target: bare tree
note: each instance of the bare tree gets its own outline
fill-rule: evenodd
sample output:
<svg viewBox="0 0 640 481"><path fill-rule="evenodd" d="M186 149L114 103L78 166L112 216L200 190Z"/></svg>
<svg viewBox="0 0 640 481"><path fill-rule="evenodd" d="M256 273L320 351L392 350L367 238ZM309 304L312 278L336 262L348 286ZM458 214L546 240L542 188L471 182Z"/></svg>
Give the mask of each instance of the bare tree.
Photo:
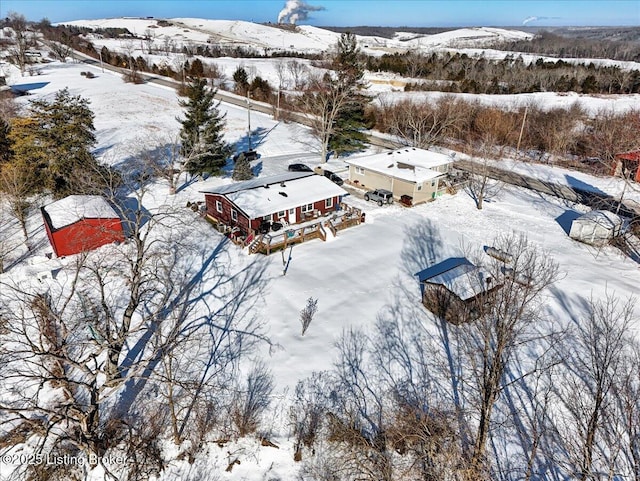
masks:
<svg viewBox="0 0 640 481"><path fill-rule="evenodd" d="M303 337L308 328L314 316L317 311L317 300L311 297L307 299L307 303L300 313L300 319L302 326L302 335Z"/></svg>
<svg viewBox="0 0 640 481"><path fill-rule="evenodd" d="M265 412L271 403L271 397L274 387L273 378L267 367L264 364L260 363L252 367L247 376L246 385L240 387L233 405L233 411L232 416L239 436L245 436L258 430L261 421L261 417Z"/></svg>
<svg viewBox="0 0 640 481"><path fill-rule="evenodd" d="M154 46L154 42L156 37L155 31L149 28L147 28L144 33L145 33L144 40L146 44L147 52L149 55L153 53Z"/></svg>
<svg viewBox="0 0 640 481"><path fill-rule="evenodd" d="M232 274L232 267L212 269L216 257L225 255L225 239L214 249L197 239L187 224L200 221L196 215L167 203L147 211L144 205L149 193L145 184L121 174L112 180L124 181L129 195L122 195L122 187L112 190L111 200L121 215L128 240L120 245L112 245L77 255L63 272L46 284L1 281L0 314L10 327L0 332L1 362L0 371L0 444L16 445L28 441L39 452L51 452L55 449L87 456L126 451L133 458L127 470L155 469L160 451L146 451L166 430L181 441L194 423L212 429L217 424L206 421L206 413L213 413L214 400L208 395L228 389L242 357L265 339L253 307L262 290L264 265L258 261ZM159 400L172 399L175 403L172 413ZM158 391L165 394L157 400ZM175 417L173 422L163 421Z"/></svg>
<svg viewBox="0 0 640 481"><path fill-rule="evenodd" d="M287 69L292 78L295 89L300 89L304 88L306 82L305 81L308 71L308 67L300 61L296 60L290 60L287 64Z"/></svg>
<svg viewBox="0 0 640 481"><path fill-rule="evenodd" d="M129 72L125 77L126 81L136 83L140 83L140 76L138 72L138 66L136 60L134 56L136 49L136 47L133 40L128 39L121 42L121 48L125 54L126 60L128 64Z"/></svg>
<svg viewBox="0 0 640 481"><path fill-rule="evenodd" d="M494 243L494 248L510 255L501 259L491 257L489 262L484 263L487 275L470 278L480 293L480 300L476 305L475 320L459 327L459 334L472 370L471 375L476 384L476 413L478 424L471 460L473 467L480 473L485 470L487 442L491 431L493 410L504 385L505 375L515 354L533 338L532 327L539 318L542 292L555 281L558 275L558 266L547 254L542 252L522 235L514 234L500 237ZM506 265L505 259L511 261Z"/></svg>
<svg viewBox="0 0 640 481"><path fill-rule="evenodd" d="M334 86L326 79L315 76L310 79L304 95L300 97L300 102L303 110L307 115L312 136L320 145L320 153L322 162L326 162L328 150L329 142L336 129L336 121L340 112L343 107L349 100L351 94L348 90Z"/></svg>
<svg viewBox="0 0 640 481"><path fill-rule="evenodd" d="M73 51L73 46L72 37L64 30L53 30L54 37L48 45L51 50L54 54L56 58L62 62L66 62L67 58L72 55Z"/></svg>
<svg viewBox="0 0 640 481"><path fill-rule="evenodd" d="M24 16L15 12L10 12L7 18L7 26L11 28L13 36L13 43L9 50L10 55L15 61L23 76L24 76L26 66L28 62L27 53L30 41L28 27L26 19Z"/></svg>
<svg viewBox="0 0 640 481"><path fill-rule="evenodd" d="M278 81L278 90L286 89L287 83L287 69L284 60L280 60L275 63L274 67L277 75Z"/></svg>
<svg viewBox="0 0 640 481"><path fill-rule="evenodd" d="M621 434L617 439L621 441L624 460L629 467L629 477L636 481L640 481L640 341L632 338L629 343L629 348L626 352L619 370L619 378L613 387L615 400L621 426Z"/></svg>
<svg viewBox="0 0 640 481"><path fill-rule="evenodd" d="M412 101L403 101L391 104L383 104L380 123L383 130L397 137L402 144L422 148L427 148L432 145L440 142L449 135L456 134L467 114L464 102L456 101L453 96L442 96L432 104L427 102L419 103Z"/></svg>
<svg viewBox="0 0 640 481"><path fill-rule="evenodd" d="M175 48L175 41L170 37L172 36L165 35L163 39L163 49L164 53L168 56L171 52L172 53Z"/></svg>
<svg viewBox="0 0 640 481"><path fill-rule="evenodd" d="M502 183L492 177L491 172L490 157L492 157L492 148L496 144L486 135L477 151L481 158L474 158L467 162L469 169L470 176L466 188L469 194L474 201L478 210L482 210L485 199L490 199L496 196L502 188Z"/></svg>
<svg viewBox="0 0 640 481"><path fill-rule="evenodd" d="M186 170L186 166L190 159L184 157L178 135L174 136L168 133L164 135L154 135L137 140L135 145L144 146L143 150L136 152L132 152L130 157L132 160L127 167L132 173L141 177L139 180L149 177L165 179L169 186L169 195L175 195L179 188L181 180Z"/></svg>
<svg viewBox="0 0 640 481"><path fill-rule="evenodd" d="M25 241L29 239L26 224L31 209L32 203L31 196L33 191L34 181L35 183L33 172L20 163L6 163L0 166L0 196L8 205L11 213L18 221L22 231Z"/></svg>
<svg viewBox="0 0 640 481"><path fill-rule="evenodd" d="M608 292L603 299L589 299L587 316L574 328L571 338L559 346L565 363L564 377L558 385L559 397L567 408L569 419L566 432L568 445L574 448L573 454L578 478L582 480L597 479L597 471L609 468L609 461L605 458L616 450L616 444L602 445L606 443L609 422L605 423L615 406L616 383L624 374L627 339L633 319L634 299L623 301ZM601 447L604 454L599 458L595 455Z"/></svg>

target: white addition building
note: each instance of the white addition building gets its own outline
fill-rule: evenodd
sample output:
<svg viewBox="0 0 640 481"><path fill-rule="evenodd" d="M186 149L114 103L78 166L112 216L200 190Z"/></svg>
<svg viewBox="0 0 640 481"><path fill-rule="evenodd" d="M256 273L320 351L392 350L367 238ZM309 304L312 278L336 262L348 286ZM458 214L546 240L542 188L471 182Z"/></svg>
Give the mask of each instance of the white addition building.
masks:
<svg viewBox="0 0 640 481"><path fill-rule="evenodd" d="M345 160L349 167L349 181L368 190L379 189L385 189L392 192L395 199L399 199L403 196L410 196L413 204L421 203L433 199L445 191L447 186L444 181L454 161L452 157L427 150L408 147L387 152Z"/></svg>

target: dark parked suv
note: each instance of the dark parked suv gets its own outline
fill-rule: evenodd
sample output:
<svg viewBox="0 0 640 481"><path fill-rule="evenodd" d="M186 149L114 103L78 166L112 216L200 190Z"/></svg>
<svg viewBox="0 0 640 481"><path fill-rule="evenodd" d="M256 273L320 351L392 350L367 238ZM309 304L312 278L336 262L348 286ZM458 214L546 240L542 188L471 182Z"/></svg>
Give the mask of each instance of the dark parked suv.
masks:
<svg viewBox="0 0 640 481"><path fill-rule="evenodd" d="M298 163L294 164L290 164L287 169L292 172L314 172L311 168L304 164Z"/></svg>
<svg viewBox="0 0 640 481"><path fill-rule="evenodd" d="M344 180L333 172L326 170L324 170L324 176L328 178L332 181L338 185L342 185L344 184Z"/></svg>
<svg viewBox="0 0 640 481"><path fill-rule="evenodd" d="M368 192L363 196L366 201L372 200L377 202L379 206L381 206L386 203L387 204L391 204L393 201L393 195L390 191L382 189L376 189Z"/></svg>

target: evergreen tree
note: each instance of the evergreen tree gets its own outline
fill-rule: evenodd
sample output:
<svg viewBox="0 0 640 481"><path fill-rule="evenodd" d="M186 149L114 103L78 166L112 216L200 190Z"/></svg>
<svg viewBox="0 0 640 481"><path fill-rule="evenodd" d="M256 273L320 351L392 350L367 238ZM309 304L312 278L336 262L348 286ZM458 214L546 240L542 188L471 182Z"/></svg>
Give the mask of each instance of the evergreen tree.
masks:
<svg viewBox="0 0 640 481"><path fill-rule="evenodd" d="M72 97L66 88L57 93L53 101L40 100L31 102L29 116L12 119L7 135L10 149L10 157L6 160L23 172L33 194L49 188L54 196L58 198L75 193L99 193L104 185L104 168L100 167L90 150L95 141L93 122L93 114L88 106L88 101L79 97Z"/></svg>
<svg viewBox="0 0 640 481"><path fill-rule="evenodd" d="M4 163L8 162L11 156L11 150L9 138L10 128L9 123L4 120L5 119L0 118L0 166Z"/></svg>
<svg viewBox="0 0 640 481"><path fill-rule="evenodd" d="M57 92L53 101L39 100L31 101L29 120L22 124L25 130L17 135L27 142L27 138L31 137L32 146L41 150L39 154L32 152L27 154L28 146L24 146L23 154L38 162L43 155L46 169L45 186L51 190L55 197L62 197L71 194L97 192L101 190L101 169L90 150L95 142L93 119L94 115L89 106L89 101L78 96L71 96L67 88Z"/></svg>
<svg viewBox="0 0 640 481"><path fill-rule="evenodd" d="M26 190L31 194L41 191L47 182L48 165L49 161L45 145L41 138L40 124L36 119L29 117L18 117L11 120L8 139L11 150L11 155L8 161L5 165L12 165L16 167L11 171L20 170L24 175L24 184L27 184Z"/></svg>
<svg viewBox="0 0 640 481"><path fill-rule="evenodd" d="M336 46L336 51L332 60L332 68L337 71L337 78L334 88L340 89L348 93L346 100L340 107L336 117L333 131L329 139L328 147L338 155L343 153L364 150L366 141L366 136L363 130L369 127L366 120L365 107L370 100L360 92L364 86L363 80L365 64L354 34L348 32L342 34Z"/></svg>
<svg viewBox="0 0 640 481"><path fill-rule="evenodd" d="M233 79L235 83L235 93L242 95L246 95L249 88L248 74L244 68L239 65L233 74Z"/></svg>
<svg viewBox="0 0 640 481"><path fill-rule="evenodd" d="M215 92L207 87L206 79L200 79L194 78L187 87L188 101L180 101L180 105L186 109L184 119L178 119L182 125L180 135L182 144L181 152L186 161L186 170L193 175L201 175L205 173L218 175L225 165L231 150L224 141L222 135L225 124L225 115L221 115L218 109L220 104L214 101Z"/></svg>
<svg viewBox="0 0 640 481"><path fill-rule="evenodd" d="M242 152L238 157L235 162L234 168L232 176L233 180L240 181L248 180L254 177L249 161Z"/></svg>
<svg viewBox="0 0 640 481"><path fill-rule="evenodd" d="M194 59L189 69L189 73L192 77L196 77L200 78L205 76L204 66L201 60L197 58L195 59Z"/></svg>
<svg viewBox="0 0 640 481"><path fill-rule="evenodd" d="M260 76L256 76L249 86L249 90L251 91L251 98L260 101L268 102L271 100L272 92L272 88L270 84Z"/></svg>

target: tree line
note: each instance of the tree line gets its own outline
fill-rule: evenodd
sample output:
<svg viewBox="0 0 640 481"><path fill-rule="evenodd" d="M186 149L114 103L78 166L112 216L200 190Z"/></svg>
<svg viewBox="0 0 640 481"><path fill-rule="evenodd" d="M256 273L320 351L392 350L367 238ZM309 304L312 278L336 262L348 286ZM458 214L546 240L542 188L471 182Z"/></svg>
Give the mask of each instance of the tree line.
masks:
<svg viewBox="0 0 640 481"><path fill-rule="evenodd" d="M498 94L509 94L548 91L564 92L622 94L640 92L640 71L621 68L617 66L598 66L591 62L576 63L559 59L555 61L539 59L526 64L521 55L512 54L498 60L480 56L446 52L427 54L408 52L378 56L362 55L366 59L365 68L371 71L384 71L425 80L408 83L407 90L431 90L453 92ZM318 54L309 55L292 52L273 52L261 54L247 48L202 44L186 44L178 46L170 42L165 45L155 44L151 31L141 42L146 42L148 53L159 52L216 58L220 56L265 58L274 57L299 57L321 62L322 56ZM638 53L635 49L622 48L619 41L592 42L568 39L544 32L530 41L522 41L504 46L504 50L545 54L548 50L536 51L536 46L554 44L550 39L566 42L573 42L583 47L591 45L591 50L580 51L584 58L609 58L634 61L634 58L619 58L621 50ZM55 29L45 29L45 35L52 39L64 37L73 40L77 47L94 56L99 55L89 42L81 40L80 34L85 30L62 26ZM150 71L173 77L181 75L166 65L148 65L142 56L135 59L139 70ZM103 46L102 59L114 65L122 65L127 62L120 53L112 53ZM562 48L547 53L561 57L575 57L581 55L562 55L566 50Z"/></svg>
<svg viewBox="0 0 640 481"><path fill-rule="evenodd" d="M383 71L395 73L425 81L414 81L407 86L407 90L430 90L452 92L500 94L510 94L547 91L564 92L622 94L640 92L640 70L629 70L614 66L597 66L592 63L575 63L562 60L546 61L540 58L534 62L526 63L521 55L511 54L502 59L489 59L483 55L473 57L463 53L442 52L425 55L414 52L387 54L380 57L367 56L367 69L373 71Z"/></svg>
<svg viewBox="0 0 640 481"><path fill-rule="evenodd" d="M487 143L493 146L493 156L500 157L506 153L505 149L526 151L530 160L547 160L551 158L571 166L601 173L608 170L616 154L637 148L637 133L640 126L640 112L634 110L618 113L611 111L603 111L592 114L576 104L568 108L547 108L535 103L509 110L484 105L476 101L461 99L448 94L432 100L405 100L398 102L382 102L370 106L377 130L395 135L403 144L424 148L437 144L448 144L452 148L473 154L478 147Z"/></svg>
<svg viewBox="0 0 640 481"><path fill-rule="evenodd" d="M609 38L586 38L587 32L576 38L570 38L547 31L541 31L530 40L509 41L496 43L492 48L517 52L547 55L562 58L604 58L623 61L640 62L640 54L637 41L637 32L630 34L636 39L622 40L617 40ZM608 36L608 30L600 33L603 37Z"/></svg>

